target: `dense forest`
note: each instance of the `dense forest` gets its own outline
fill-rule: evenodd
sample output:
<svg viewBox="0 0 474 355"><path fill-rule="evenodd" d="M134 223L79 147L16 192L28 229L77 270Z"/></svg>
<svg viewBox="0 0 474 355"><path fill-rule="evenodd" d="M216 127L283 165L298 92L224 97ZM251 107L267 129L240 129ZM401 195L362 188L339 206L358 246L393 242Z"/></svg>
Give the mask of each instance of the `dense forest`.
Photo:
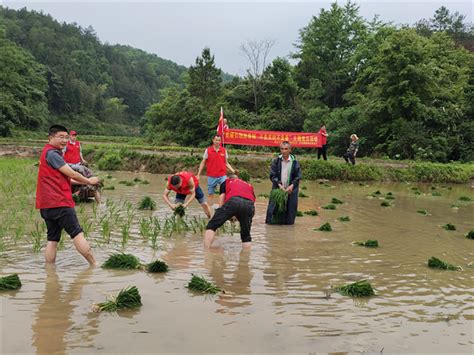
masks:
<svg viewBox="0 0 474 355"><path fill-rule="evenodd" d="M295 37L296 47L291 59L278 57L270 63L265 63L273 44L271 40L252 41L242 44L241 51L248 59L249 68L245 77L230 77L215 66L214 57L209 48L205 48L189 69L131 47L100 44L92 28L82 28L74 24L60 24L49 16L25 10L16 11L0 8L0 55L2 92L0 98L0 134L9 134L13 125L34 129L53 120L64 120L79 125L91 133L96 131L117 134L131 126L155 144L203 145L215 128L221 105L231 127L294 131L317 131L322 123L328 127L330 153L339 155L345 150L351 132L360 136L360 154L395 158L439 161L473 161L474 131L474 28L459 14L442 7L429 19L423 19L411 26L387 24L375 19L369 21L360 16L358 6L350 2L344 5L332 4L328 10L322 9Z"/></svg>

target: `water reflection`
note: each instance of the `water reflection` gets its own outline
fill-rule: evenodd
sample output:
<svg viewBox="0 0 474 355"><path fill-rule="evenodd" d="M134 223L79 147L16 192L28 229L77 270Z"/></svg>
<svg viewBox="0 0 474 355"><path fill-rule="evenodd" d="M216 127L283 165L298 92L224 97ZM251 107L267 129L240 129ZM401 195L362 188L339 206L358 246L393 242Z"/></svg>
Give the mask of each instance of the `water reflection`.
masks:
<svg viewBox="0 0 474 355"><path fill-rule="evenodd" d="M77 306L77 301L81 299L83 287L88 284L94 268L89 268L77 274L74 279L68 290L64 290L64 282L60 281L57 273L56 266L47 264L46 267L46 274L45 289L43 295L43 302L39 307L35 315L36 320L32 326L33 336L33 344L36 349L38 354L66 354L68 348L77 348L77 346L68 346L67 335L74 336L75 328L80 334L80 341L79 343L81 347L92 347L92 342L93 338L98 332L97 328L98 317L94 314L88 314L87 326L83 327L79 327L75 322L73 318L74 311Z"/></svg>

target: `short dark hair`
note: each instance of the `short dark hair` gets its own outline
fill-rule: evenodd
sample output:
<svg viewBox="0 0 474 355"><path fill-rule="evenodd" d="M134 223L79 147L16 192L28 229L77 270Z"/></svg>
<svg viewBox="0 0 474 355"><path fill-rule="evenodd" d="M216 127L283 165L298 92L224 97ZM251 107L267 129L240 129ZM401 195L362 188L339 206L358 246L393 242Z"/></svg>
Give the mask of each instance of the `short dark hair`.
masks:
<svg viewBox="0 0 474 355"><path fill-rule="evenodd" d="M288 141L283 141L279 144L282 145L286 145L291 146L290 142Z"/></svg>
<svg viewBox="0 0 474 355"><path fill-rule="evenodd" d="M181 179L179 175L173 175L170 180L170 184L173 186L177 186L181 181Z"/></svg>
<svg viewBox="0 0 474 355"><path fill-rule="evenodd" d="M64 132L69 133L68 129L65 127L64 126L55 124L49 127L49 131L48 132L49 136L53 136L55 135L59 132Z"/></svg>

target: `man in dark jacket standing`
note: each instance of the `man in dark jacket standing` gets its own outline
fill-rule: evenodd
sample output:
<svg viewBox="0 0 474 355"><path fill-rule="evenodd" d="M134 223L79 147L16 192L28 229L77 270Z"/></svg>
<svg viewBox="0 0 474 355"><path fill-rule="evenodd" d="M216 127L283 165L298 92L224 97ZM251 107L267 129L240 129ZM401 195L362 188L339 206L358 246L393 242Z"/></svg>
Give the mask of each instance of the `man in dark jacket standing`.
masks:
<svg viewBox="0 0 474 355"><path fill-rule="evenodd" d="M287 141L285 141L280 144L280 155L272 161L270 171L270 179L272 182L272 190L277 189L282 189L288 193L288 197L283 222L282 224L293 225L296 217L296 215L298 202L299 182L302 176L300 164L291 153L291 144ZM265 224L277 224L273 219L275 211L275 203L270 200L267 211Z"/></svg>

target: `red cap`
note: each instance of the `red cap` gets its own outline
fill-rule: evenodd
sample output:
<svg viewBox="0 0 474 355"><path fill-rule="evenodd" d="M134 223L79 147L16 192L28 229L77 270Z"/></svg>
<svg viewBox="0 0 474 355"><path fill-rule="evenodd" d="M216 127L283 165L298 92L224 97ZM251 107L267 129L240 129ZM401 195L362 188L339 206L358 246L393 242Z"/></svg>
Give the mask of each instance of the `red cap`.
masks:
<svg viewBox="0 0 474 355"><path fill-rule="evenodd" d="M72 130L68 133L71 135L77 135L77 132L73 130Z"/></svg>

